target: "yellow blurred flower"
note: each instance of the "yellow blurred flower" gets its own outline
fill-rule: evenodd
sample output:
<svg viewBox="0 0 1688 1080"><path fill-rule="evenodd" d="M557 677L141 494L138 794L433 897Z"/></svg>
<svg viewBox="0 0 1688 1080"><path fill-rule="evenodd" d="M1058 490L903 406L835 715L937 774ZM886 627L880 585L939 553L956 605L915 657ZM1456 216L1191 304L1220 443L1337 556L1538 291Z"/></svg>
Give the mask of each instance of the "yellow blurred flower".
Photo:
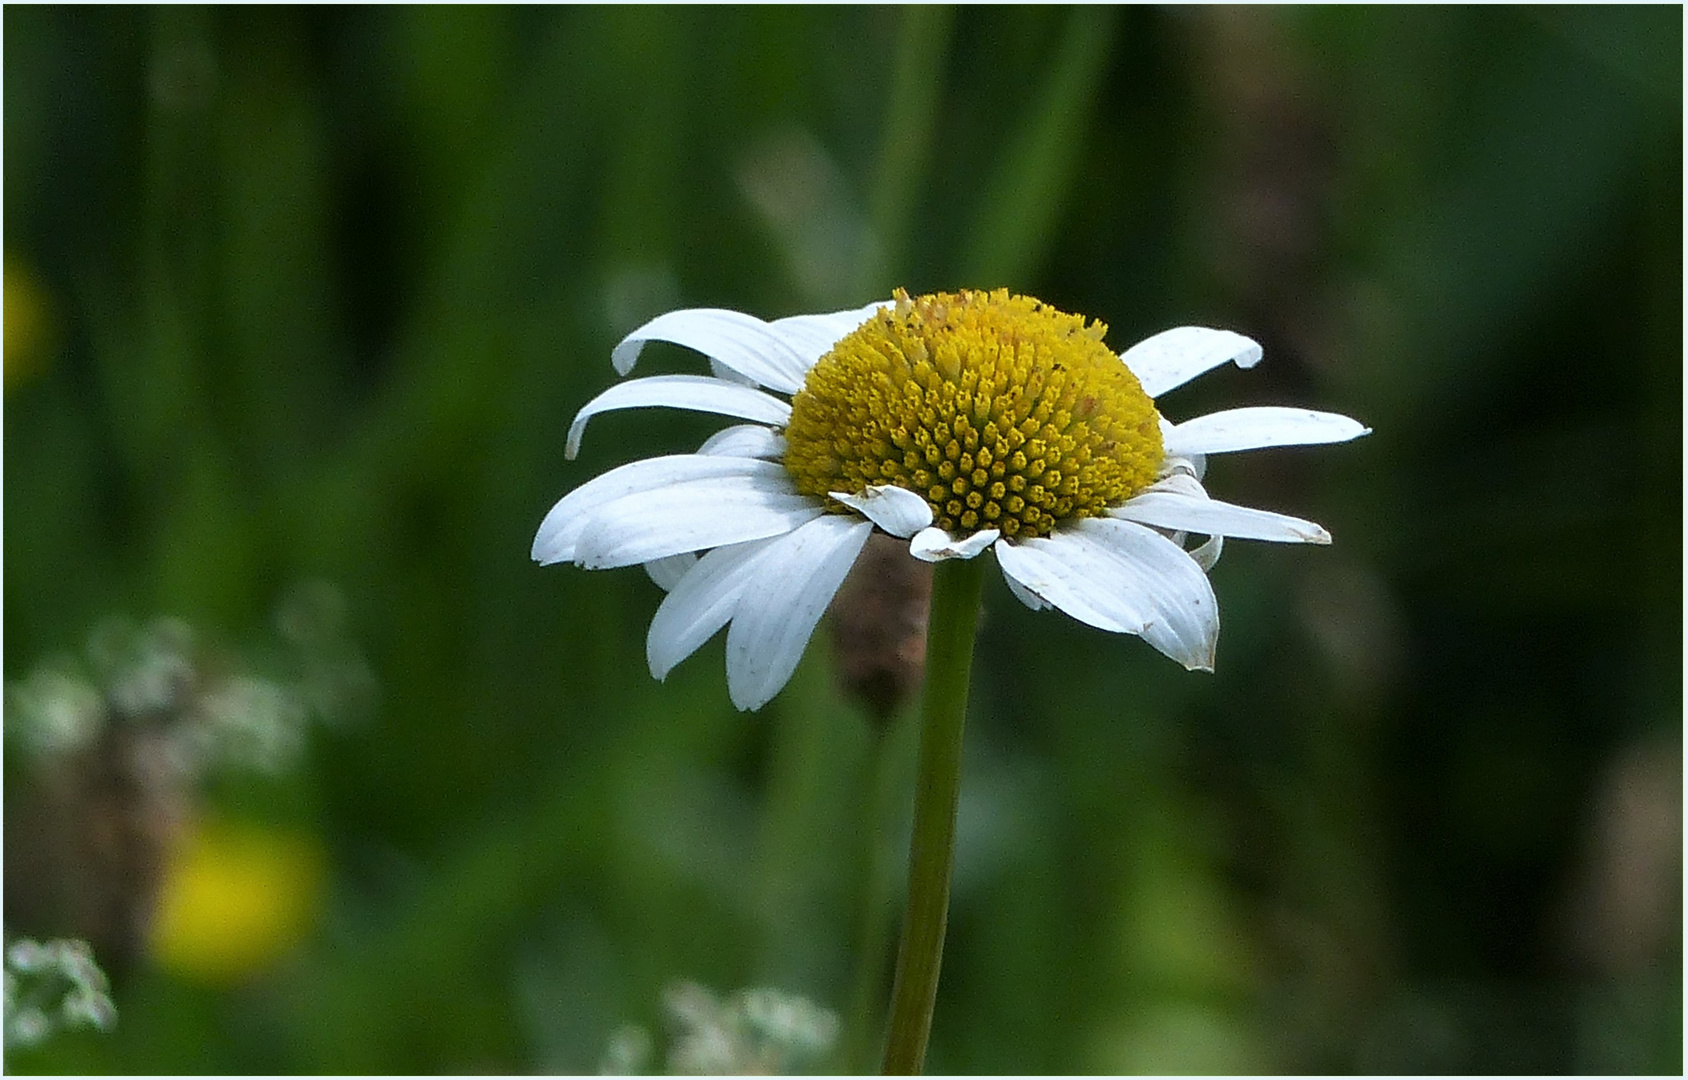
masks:
<svg viewBox="0 0 1688 1080"><path fill-rule="evenodd" d="M227 983L262 970L300 943L311 930L321 905L326 876L326 859L316 838L306 835L264 826L210 822L201 824L182 846L165 876L152 933L152 950L158 962L168 970L204 982Z"/></svg>

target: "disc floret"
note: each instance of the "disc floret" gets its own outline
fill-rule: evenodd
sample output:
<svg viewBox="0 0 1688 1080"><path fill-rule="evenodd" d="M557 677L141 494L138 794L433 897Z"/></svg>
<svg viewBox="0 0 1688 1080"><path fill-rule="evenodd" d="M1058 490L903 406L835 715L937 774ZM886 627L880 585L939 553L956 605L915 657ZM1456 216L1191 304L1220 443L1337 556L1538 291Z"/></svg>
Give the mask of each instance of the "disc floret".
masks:
<svg viewBox="0 0 1688 1080"><path fill-rule="evenodd" d="M930 503L935 524L953 534L996 528L1009 538L1048 535L1061 520L1098 515L1152 484L1164 456L1158 414L1136 377L1103 342L1106 325L1057 310L1033 298L998 290L910 296L904 291L818 361L793 399L784 462L800 492L826 499L829 492L859 493L869 485L895 485L920 494ZM848 509L827 498L828 509L846 513Z"/></svg>

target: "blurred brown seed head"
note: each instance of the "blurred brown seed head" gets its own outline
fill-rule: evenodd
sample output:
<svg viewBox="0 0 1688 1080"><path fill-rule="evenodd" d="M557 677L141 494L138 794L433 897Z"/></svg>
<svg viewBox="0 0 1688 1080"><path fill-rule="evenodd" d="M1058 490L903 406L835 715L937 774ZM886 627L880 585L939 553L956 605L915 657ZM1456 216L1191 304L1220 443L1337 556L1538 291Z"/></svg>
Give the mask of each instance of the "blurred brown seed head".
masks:
<svg viewBox="0 0 1688 1080"><path fill-rule="evenodd" d="M167 862L182 837L193 803L193 774L168 732L156 726L107 724L87 746L46 760L21 797L9 807L5 851L7 924L40 933L72 934L86 939L114 976L122 975L141 955Z"/></svg>
<svg viewBox="0 0 1688 1080"><path fill-rule="evenodd" d="M880 723L886 723L920 686L924 672L927 624L931 594L932 566L911 557L906 542L875 531L833 602L832 636L840 688L849 699L859 703Z"/></svg>

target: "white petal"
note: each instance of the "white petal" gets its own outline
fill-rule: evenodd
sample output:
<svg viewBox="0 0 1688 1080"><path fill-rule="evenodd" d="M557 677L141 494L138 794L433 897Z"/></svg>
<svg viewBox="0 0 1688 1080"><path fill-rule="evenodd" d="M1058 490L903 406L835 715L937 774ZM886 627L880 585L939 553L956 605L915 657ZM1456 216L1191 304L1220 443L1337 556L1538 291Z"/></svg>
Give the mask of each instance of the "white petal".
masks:
<svg viewBox="0 0 1688 1080"><path fill-rule="evenodd" d="M706 376L669 375L637 379L613 386L589 402L576 414L568 433L565 456L571 460L576 456L584 428L591 417L604 411L638 407L667 406L728 415L782 426L790 417L790 405L757 389Z"/></svg>
<svg viewBox="0 0 1688 1080"><path fill-rule="evenodd" d="M793 316L773 321L770 325L803 361L805 370L833 347L840 339L861 326L882 307L890 307L894 301L884 300L860 308L822 314Z"/></svg>
<svg viewBox="0 0 1688 1080"><path fill-rule="evenodd" d="M692 571L676 585L656 611L647 635L647 659L652 675L660 681L680 662L690 655L731 619L742 591L757 570L760 558L781 541L781 537L719 547L696 560Z"/></svg>
<svg viewBox="0 0 1688 1080"><path fill-rule="evenodd" d="M761 475L704 479L626 496L599 508L582 532L575 546L575 563L590 569L612 568L646 562L671 555L784 534L824 512L820 501L796 494L782 475L777 481Z"/></svg>
<svg viewBox="0 0 1688 1080"><path fill-rule="evenodd" d="M739 385L756 387L760 385L755 379L742 374L710 357L709 362L710 373L713 377Z"/></svg>
<svg viewBox="0 0 1688 1080"><path fill-rule="evenodd" d="M644 563L644 568L647 574L655 584L666 592L672 591L689 570L697 563L698 557L692 553L683 553Z"/></svg>
<svg viewBox="0 0 1688 1080"><path fill-rule="evenodd" d="M1163 472L1157 480L1145 490L1149 492L1169 492L1191 498L1206 499L1210 497L1192 472L1181 469ZM1188 459L1175 459L1183 462Z"/></svg>
<svg viewBox="0 0 1688 1080"><path fill-rule="evenodd" d="M1202 454L1175 454L1166 450L1158 474L1160 478L1179 473L1185 474L1198 481L1205 475L1206 459ZM1158 417L1164 446L1166 441L1174 436L1175 426L1162 415Z"/></svg>
<svg viewBox="0 0 1688 1080"><path fill-rule="evenodd" d="M1156 527L1198 533L1205 535L1283 542L1330 544L1330 534L1317 524L1289 516L1168 490L1147 490L1108 512L1113 517Z"/></svg>
<svg viewBox="0 0 1688 1080"><path fill-rule="evenodd" d="M1028 589L1022 584L1004 568L1003 579L1012 595L1028 608L1034 611L1044 610L1052 606L1049 603ZM1007 545L1008 541L999 541L997 549L999 553L999 567L1000 565L1000 553Z"/></svg>
<svg viewBox="0 0 1688 1080"><path fill-rule="evenodd" d="M860 495L853 495L837 492L829 492L831 497L861 513L888 534L901 538L908 538L931 524L932 512L929 504L923 497L903 488L892 485L869 485Z"/></svg>
<svg viewBox="0 0 1688 1080"><path fill-rule="evenodd" d="M709 437L698 450L698 454L755 458L776 459L784 454L786 446L785 438L773 429L760 425L746 424L728 427Z"/></svg>
<svg viewBox="0 0 1688 1080"><path fill-rule="evenodd" d="M815 627L872 532L872 523L830 513L814 520L771 545L757 566L757 573L740 594L727 639L727 671L730 698L739 709L755 710L771 699L789 680Z"/></svg>
<svg viewBox="0 0 1688 1080"><path fill-rule="evenodd" d="M963 539L957 540L940 528L934 526L922 529L912 537L909 552L916 558L929 562L937 562L952 558L972 559L996 541L1000 535L999 530L992 528L978 531Z"/></svg>
<svg viewBox="0 0 1688 1080"><path fill-rule="evenodd" d="M1016 578L1025 588L1079 620L1106 630L1139 634L1155 648L1193 670L1211 670L1218 629L1217 604L1205 574L1188 554L1154 530L1134 523L1107 518L1086 518L1047 537L996 545L997 558L1005 574Z"/></svg>
<svg viewBox="0 0 1688 1080"><path fill-rule="evenodd" d="M743 458L690 455L671 455L632 462L600 475L568 493L552 507L537 530L531 553L534 560L542 564L573 561L578 537L599 508L627 495L706 477L743 476L766 471L772 464Z"/></svg>
<svg viewBox="0 0 1688 1080"><path fill-rule="evenodd" d="M1245 369L1254 366L1263 357L1260 345L1248 337L1229 331L1188 326L1171 329L1149 337L1121 354L1121 358L1138 378L1147 394L1154 398L1230 360Z"/></svg>
<svg viewBox="0 0 1688 1080"><path fill-rule="evenodd" d="M1218 605L1207 576L1187 552L1152 529L1134 523L1108 518L1081 519L1068 533L1113 556L1125 571L1124 579L1151 618L1140 634L1154 647L1191 670L1212 670L1219 625Z"/></svg>
<svg viewBox="0 0 1688 1080"><path fill-rule="evenodd" d="M1170 455L1207 454L1292 445L1304 445L1343 442L1369 433L1370 429L1350 418L1336 414L1295 408L1262 406L1229 410L1195 418L1173 427L1164 436L1165 452Z"/></svg>
<svg viewBox="0 0 1688 1080"><path fill-rule="evenodd" d="M1139 634L1148 620L1146 614L1130 604L1127 590L1106 588L1108 576L1118 576L1110 561L1081 545L1053 543L1050 538L1036 538L1018 542L998 541L994 550L1006 581L1042 601L1041 606L1053 606L1089 625L1113 632Z"/></svg>
<svg viewBox="0 0 1688 1080"><path fill-rule="evenodd" d="M1223 549L1224 536L1213 535L1203 544L1187 552L1190 556L1204 572L1210 572L1219 559Z"/></svg>
<svg viewBox="0 0 1688 1080"><path fill-rule="evenodd" d="M1173 475L1184 475L1198 481L1204 476L1206 459L1204 455L1173 456L1169 455L1163 458L1159 473L1161 479ZM1169 430L1171 425L1165 425Z"/></svg>
<svg viewBox="0 0 1688 1080"><path fill-rule="evenodd" d="M783 337L762 320L748 314L722 309L683 309L659 315L628 335L612 350L612 362L620 375L630 371L647 341L660 340L691 348L771 389L791 394L801 387L807 367Z"/></svg>

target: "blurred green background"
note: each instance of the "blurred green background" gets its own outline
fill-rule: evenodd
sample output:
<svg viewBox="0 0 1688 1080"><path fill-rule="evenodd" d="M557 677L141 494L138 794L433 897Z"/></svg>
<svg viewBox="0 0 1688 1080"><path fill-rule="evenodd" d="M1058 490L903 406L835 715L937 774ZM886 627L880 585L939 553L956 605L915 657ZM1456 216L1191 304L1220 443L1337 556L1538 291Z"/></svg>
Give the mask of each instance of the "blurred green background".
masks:
<svg viewBox="0 0 1688 1080"><path fill-rule="evenodd" d="M850 1066L872 867L898 872L911 745L906 717L883 730L837 689L824 631L788 689L757 715L731 709L717 641L658 685L645 672L642 635L661 594L642 573L534 567L527 546L554 499L614 463L692 447L717 424L663 410L600 418L577 463L561 455L572 412L612 381L609 348L645 317L676 306L726 306L773 318L911 291L1004 285L1106 321L1116 350L1172 324L1231 327L1265 344L1260 368L1217 372L1160 402L1174 419L1241 404L1301 404L1361 417L1376 433L1353 445L1216 458L1207 479L1214 496L1317 519L1337 537L1330 549L1232 543L1212 576L1225 622L1213 677L989 588L972 704L949 945L928 1066L932 1072L1679 1072L1681 1068L1682 9L1649 8L5 8L4 527L8 933L89 935L114 976L119 1026L8 1049L11 1070L118 1072L594 1072L624 1024L663 1038L665 986L776 987L839 1013L845 1037L806 1068ZM269 767L178 769L167 781L87 780L70 751L22 753L11 736L23 686L53 663L95 681L114 617L185 619L204 665L299 685L300 641L328 641L341 693ZM53 834L35 863L12 865L46 788L105 841ZM73 916L89 905L141 914L105 937ZM699 371L695 355L653 347L649 371ZM293 631L302 594L327 631Z"/></svg>

